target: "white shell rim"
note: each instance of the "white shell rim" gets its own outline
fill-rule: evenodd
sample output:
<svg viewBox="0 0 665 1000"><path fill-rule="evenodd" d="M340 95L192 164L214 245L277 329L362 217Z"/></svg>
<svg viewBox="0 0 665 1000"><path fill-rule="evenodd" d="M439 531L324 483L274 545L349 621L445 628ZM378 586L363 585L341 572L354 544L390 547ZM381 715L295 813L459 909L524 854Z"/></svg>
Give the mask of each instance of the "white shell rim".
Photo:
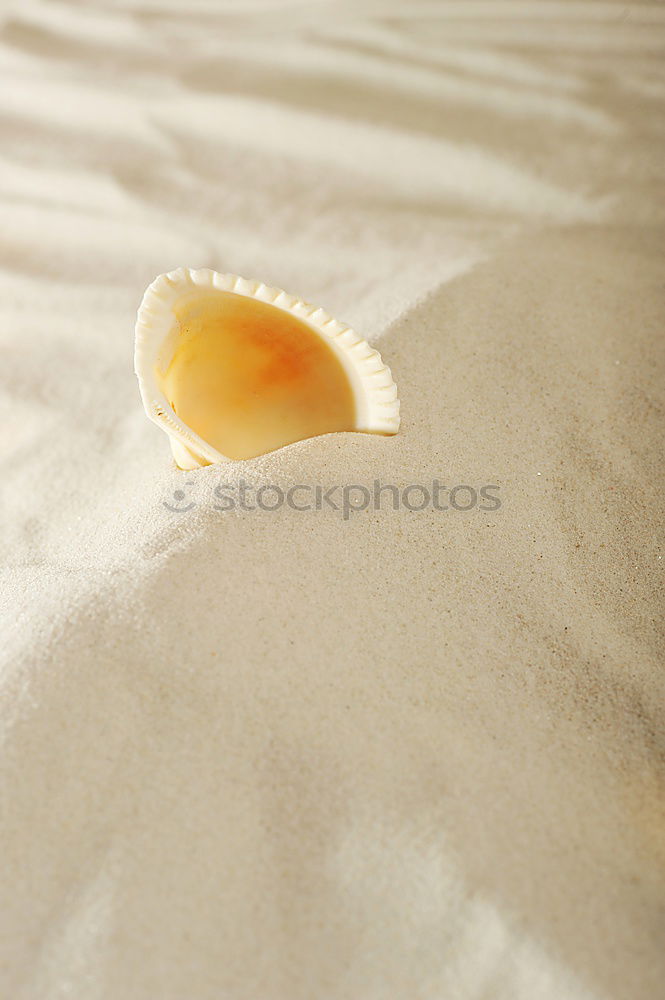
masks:
<svg viewBox="0 0 665 1000"><path fill-rule="evenodd" d="M396 434L400 424L400 405L390 369L383 363L381 355L350 327L332 318L327 312L280 289L233 274L220 273L208 268L192 269L182 267L158 276L147 288L138 311L135 333L134 367L147 416L188 449L212 464L234 461L216 450L179 419L158 384L155 367L158 351L173 327L174 317L172 307L179 298L195 289L212 289L231 292L259 300L289 313L310 327L327 342L343 365L353 389L357 410L356 431L390 435Z"/></svg>

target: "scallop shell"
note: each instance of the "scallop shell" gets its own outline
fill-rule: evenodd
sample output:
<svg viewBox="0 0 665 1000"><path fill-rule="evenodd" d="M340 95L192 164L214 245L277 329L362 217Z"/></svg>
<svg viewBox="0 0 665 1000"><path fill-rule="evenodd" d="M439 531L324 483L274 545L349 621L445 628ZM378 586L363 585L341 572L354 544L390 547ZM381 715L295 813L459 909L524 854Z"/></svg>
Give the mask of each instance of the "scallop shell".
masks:
<svg viewBox="0 0 665 1000"><path fill-rule="evenodd" d="M192 469L204 465L233 461L192 429L178 416L164 391L162 374L173 359L181 337L181 327L176 313L179 303L209 296L217 290L266 304L269 308L294 317L327 345L341 365L351 391L355 412L353 425L342 429L386 435L397 434L400 422L397 390L389 368L385 366L379 353L348 326L332 318L323 310L277 288L231 274L221 274L209 269L194 270L179 268L156 278L146 290L138 312L135 343L135 369L146 414L169 435L174 460L181 469ZM233 303L234 309L243 309L239 303Z"/></svg>

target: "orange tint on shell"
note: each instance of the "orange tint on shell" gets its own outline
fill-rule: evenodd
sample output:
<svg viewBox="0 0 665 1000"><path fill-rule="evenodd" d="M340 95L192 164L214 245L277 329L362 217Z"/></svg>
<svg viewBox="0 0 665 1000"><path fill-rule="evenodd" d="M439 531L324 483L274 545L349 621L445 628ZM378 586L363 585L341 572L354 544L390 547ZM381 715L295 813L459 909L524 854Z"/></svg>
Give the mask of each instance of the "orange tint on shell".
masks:
<svg viewBox="0 0 665 1000"><path fill-rule="evenodd" d="M231 292L211 291L184 296L174 307L181 333L167 371L157 373L162 388L179 418L204 440L230 459L248 459L293 442L329 432L354 430L356 419L354 394L346 372L332 348L306 324L275 306Z"/></svg>

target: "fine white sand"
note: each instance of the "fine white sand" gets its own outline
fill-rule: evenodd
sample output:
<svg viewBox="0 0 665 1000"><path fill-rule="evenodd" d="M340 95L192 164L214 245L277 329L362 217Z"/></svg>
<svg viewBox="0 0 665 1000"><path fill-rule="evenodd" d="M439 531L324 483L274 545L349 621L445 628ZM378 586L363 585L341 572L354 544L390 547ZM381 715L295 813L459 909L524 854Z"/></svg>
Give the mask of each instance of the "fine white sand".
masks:
<svg viewBox="0 0 665 1000"><path fill-rule="evenodd" d="M662 633L663 220L665 105L665 9L659 3L345 0L339 2L120 0L24 0L0 11L0 113L3 565L0 670L0 997L25 1000L653 1000L665 980L665 684ZM134 316L144 288L156 274L180 265L211 267L262 279L322 305L379 347L401 390L403 425L398 438L331 434L231 468L178 472L166 438L143 414L132 368ZM220 482L236 488L243 477L251 486L421 484L496 486L503 506L493 511L382 510L218 510Z"/></svg>

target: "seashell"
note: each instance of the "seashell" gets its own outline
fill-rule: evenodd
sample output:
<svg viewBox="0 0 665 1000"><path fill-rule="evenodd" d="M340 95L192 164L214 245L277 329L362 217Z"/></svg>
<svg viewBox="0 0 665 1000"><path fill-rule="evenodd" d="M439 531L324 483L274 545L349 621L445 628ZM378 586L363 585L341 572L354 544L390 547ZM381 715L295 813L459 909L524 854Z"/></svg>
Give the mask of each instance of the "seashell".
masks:
<svg viewBox="0 0 665 1000"><path fill-rule="evenodd" d="M181 469L255 457L299 440L335 431L356 431L387 435L397 434L400 420L396 386L379 353L349 327L331 318L325 311L273 287L230 274L221 274L212 270L180 268L157 277L147 289L138 312L135 346L135 369L146 414L169 435L174 459Z"/></svg>

